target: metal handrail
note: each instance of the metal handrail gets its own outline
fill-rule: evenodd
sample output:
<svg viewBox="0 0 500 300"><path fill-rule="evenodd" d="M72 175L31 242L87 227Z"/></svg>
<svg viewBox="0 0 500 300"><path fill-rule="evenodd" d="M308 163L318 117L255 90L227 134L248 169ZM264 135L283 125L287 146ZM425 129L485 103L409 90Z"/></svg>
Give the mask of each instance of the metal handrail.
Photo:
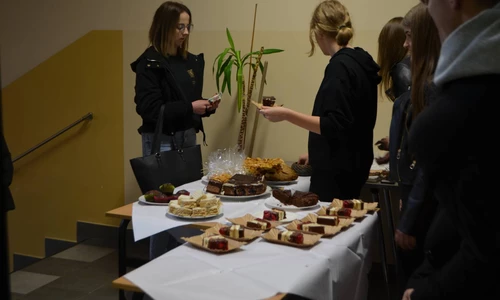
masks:
<svg viewBox="0 0 500 300"><path fill-rule="evenodd" d="M66 127L48 138L43 141L35 146L29 149L23 153L13 159L13 163L19 160L25 156L31 153L42 146L54 139L65 132L82 122L86 120L92 120L93 118L93 113L90 112L85 115L76 121Z"/></svg>

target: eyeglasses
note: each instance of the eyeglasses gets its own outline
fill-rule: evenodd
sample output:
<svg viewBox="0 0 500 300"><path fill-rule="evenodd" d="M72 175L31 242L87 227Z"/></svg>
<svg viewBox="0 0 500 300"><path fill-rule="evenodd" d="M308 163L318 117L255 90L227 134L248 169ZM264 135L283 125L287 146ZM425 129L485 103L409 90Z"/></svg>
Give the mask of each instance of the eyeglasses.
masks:
<svg viewBox="0 0 500 300"><path fill-rule="evenodd" d="M183 31L187 28L188 32L192 32L194 25L195 24L187 24L179 23L176 28L180 31L182 32Z"/></svg>

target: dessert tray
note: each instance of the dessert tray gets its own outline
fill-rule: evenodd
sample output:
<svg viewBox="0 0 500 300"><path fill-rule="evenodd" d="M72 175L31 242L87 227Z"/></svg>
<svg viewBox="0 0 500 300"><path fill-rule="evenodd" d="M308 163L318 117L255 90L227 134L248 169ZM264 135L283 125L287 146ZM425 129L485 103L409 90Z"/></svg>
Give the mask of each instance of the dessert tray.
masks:
<svg viewBox="0 0 500 300"><path fill-rule="evenodd" d="M317 244L320 240L322 236L321 234L310 233L295 231L287 231L289 230L282 231L276 228L273 228L267 233L261 236L263 239L269 242L279 244L301 248L308 248L313 246ZM286 236L286 238L283 237Z"/></svg>
<svg viewBox="0 0 500 300"><path fill-rule="evenodd" d="M202 220L216 218L223 216L223 209L221 206L219 213L215 215L197 216L184 216L176 215L168 211L167 210L166 215L174 218L188 220Z"/></svg>
<svg viewBox="0 0 500 300"><path fill-rule="evenodd" d="M219 198L212 194L201 191L196 191L187 195L182 195L176 200L171 200L166 214L177 218L186 219L206 219L221 216L223 213L222 203Z"/></svg>
<svg viewBox="0 0 500 300"><path fill-rule="evenodd" d="M286 229L293 231L311 232L320 234L324 237L331 237L335 235L345 228L349 227L353 222L355 218L347 218L330 216L324 217L318 216L314 214L309 214L301 220L295 220L286 227ZM304 225L308 226L307 223L311 227L303 227Z"/></svg>
<svg viewBox="0 0 500 300"><path fill-rule="evenodd" d="M215 226L205 230L205 233L210 234L218 234L223 236L226 238L246 243L250 242L260 237L263 232L263 230L254 229L250 229L242 225L225 225L218 223Z"/></svg>
<svg viewBox="0 0 500 300"><path fill-rule="evenodd" d="M257 198L262 196L271 194L272 190L272 188L268 186L267 185L265 192L260 194L255 195L237 196L232 196L220 194L218 194L216 195L222 199L229 200L237 200L250 199Z"/></svg>
<svg viewBox="0 0 500 300"><path fill-rule="evenodd" d="M258 220L262 218L256 217L250 214L249 214L244 215L244 216L236 218L226 218L229 222L233 223L231 224L239 225L256 230L260 230L259 229L255 228L251 228L248 223L248 222L255 221L262 221L266 223L267 223L267 227L265 229L261 229L261 230L266 231L267 231L280 225L282 225L278 222L274 221L270 221Z"/></svg>
<svg viewBox="0 0 500 300"><path fill-rule="evenodd" d="M320 207L320 203L319 202L314 205L301 207L298 207L294 205L288 205L284 204L278 200L273 197L269 197L271 198L266 199L264 203L267 206L271 208L275 208L282 209L288 212L289 211L305 210L316 209Z"/></svg>
<svg viewBox="0 0 500 300"><path fill-rule="evenodd" d="M297 219L297 215L295 213L287 211L286 214L286 218L283 219L278 221L273 221L275 222L282 223L280 224L287 223L292 222L292 221ZM252 216L256 218L263 218L264 211L260 211L252 213Z"/></svg>
<svg viewBox="0 0 500 300"><path fill-rule="evenodd" d="M295 184L299 181L296 180L284 181L276 181L266 180L266 183L270 186L287 185Z"/></svg>
<svg viewBox="0 0 500 300"><path fill-rule="evenodd" d="M168 206L169 204L169 202L164 203L158 202L150 202L146 201L145 197L146 196L142 195L138 198L138 201L147 205L160 206Z"/></svg>
<svg viewBox="0 0 500 300"><path fill-rule="evenodd" d="M183 240L192 245L200 249L210 252L218 254L226 253L231 252L241 247L244 243L234 240L226 238L220 235L207 233L203 233L202 235L195 236L187 238L186 237L182 237Z"/></svg>

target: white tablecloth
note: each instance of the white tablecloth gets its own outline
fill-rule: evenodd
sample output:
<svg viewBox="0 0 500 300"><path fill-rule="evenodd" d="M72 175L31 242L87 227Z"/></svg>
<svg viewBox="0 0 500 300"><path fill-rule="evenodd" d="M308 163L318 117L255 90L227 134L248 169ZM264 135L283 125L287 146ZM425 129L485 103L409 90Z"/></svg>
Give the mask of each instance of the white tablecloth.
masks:
<svg viewBox="0 0 500 300"><path fill-rule="evenodd" d="M132 217L133 231L135 241L143 239L168 229L189 224L194 223L191 219L186 221L165 215L169 206L158 206L143 204L139 202L133 203ZM247 213L250 213L265 209L264 201L273 195L268 195L249 201L227 201L223 200L224 213L222 217L215 219L202 220L198 222L218 222L225 223L227 218L241 217ZM288 185L283 186L288 189L304 191L309 191L310 177L299 177L296 184ZM177 187L177 190L184 189L191 192L204 189L205 185L200 180Z"/></svg>
<svg viewBox="0 0 500 300"><path fill-rule="evenodd" d="M370 247L377 233L376 224L378 215L369 215L360 223L356 223L351 227L332 238L323 238L319 244L309 250L268 243L260 238L237 251L222 255L216 255L185 244L129 273L125 277L155 299L232 299L260 299L269 297L279 292L296 294L312 299L366 299L368 285L367 274L371 265L371 254Z"/></svg>

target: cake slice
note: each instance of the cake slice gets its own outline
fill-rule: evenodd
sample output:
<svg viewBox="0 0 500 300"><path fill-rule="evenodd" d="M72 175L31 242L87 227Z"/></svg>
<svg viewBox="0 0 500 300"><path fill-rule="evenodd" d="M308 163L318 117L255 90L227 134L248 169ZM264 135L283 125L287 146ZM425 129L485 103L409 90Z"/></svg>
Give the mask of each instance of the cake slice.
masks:
<svg viewBox="0 0 500 300"><path fill-rule="evenodd" d="M219 181L215 180L209 180L208 185L207 183L206 191L215 194L220 194L222 191L222 187L223 183Z"/></svg>
<svg viewBox="0 0 500 300"><path fill-rule="evenodd" d="M264 220L275 221L280 221L286 219L286 211L274 208L271 210L265 210L263 213L263 218Z"/></svg>
<svg viewBox="0 0 500 300"><path fill-rule="evenodd" d="M214 236L204 237L202 241L202 246L209 249L216 250L228 250L228 240L222 236L218 235L212 235Z"/></svg>
<svg viewBox="0 0 500 300"><path fill-rule="evenodd" d="M247 221L246 227L251 228L262 230L265 230L271 227L271 224L268 222L264 220L260 219L253 219L255 220Z"/></svg>
<svg viewBox="0 0 500 300"><path fill-rule="evenodd" d="M214 197L212 198L201 199L199 202L199 206L202 207L210 207L218 205L219 199Z"/></svg>
<svg viewBox="0 0 500 300"><path fill-rule="evenodd" d="M309 222L305 222L298 225L298 229L301 230L305 231L318 233L323 234L325 233L325 227L322 225L315 223Z"/></svg>
<svg viewBox="0 0 500 300"><path fill-rule="evenodd" d="M351 215L351 209L347 208L331 207L330 207L326 209L326 214L330 216L337 216L350 217Z"/></svg>
<svg viewBox="0 0 500 300"><path fill-rule="evenodd" d="M192 209L192 217L203 217L207 215L207 209L202 207L196 207Z"/></svg>
<svg viewBox="0 0 500 300"><path fill-rule="evenodd" d="M303 244L304 240L304 237L302 233L295 231L290 231L286 230L279 233L278 234L278 240L292 243L299 244Z"/></svg>
<svg viewBox="0 0 500 300"><path fill-rule="evenodd" d="M171 203L173 202L175 201L171 201L171 202L169 205L169 211L171 214L178 215L178 210L182 208L181 207L176 201L176 203Z"/></svg>
<svg viewBox="0 0 500 300"><path fill-rule="evenodd" d="M216 205L206 208L207 212L207 215L218 215L219 213L219 205Z"/></svg>
<svg viewBox="0 0 500 300"><path fill-rule="evenodd" d="M344 200L343 202L343 206L344 208L348 208L356 210L363 210L364 208L364 203L363 201L354 199L355 200Z"/></svg>
<svg viewBox="0 0 500 300"><path fill-rule="evenodd" d="M182 207L182 206L178 208L174 214L179 216L188 217L192 216L192 214L193 210L190 208Z"/></svg>
<svg viewBox="0 0 500 300"><path fill-rule="evenodd" d="M339 220L337 217L333 216L317 216L317 221L315 221L319 224L331 226L338 226L339 224Z"/></svg>
<svg viewBox="0 0 500 300"><path fill-rule="evenodd" d="M233 225L231 226L220 227L219 232L221 235L232 237L230 238L244 238L244 229L242 226L238 225Z"/></svg>
<svg viewBox="0 0 500 300"><path fill-rule="evenodd" d="M192 208L197 207L197 201L189 196L186 196L182 195L178 198L178 202L180 206L188 208Z"/></svg>

